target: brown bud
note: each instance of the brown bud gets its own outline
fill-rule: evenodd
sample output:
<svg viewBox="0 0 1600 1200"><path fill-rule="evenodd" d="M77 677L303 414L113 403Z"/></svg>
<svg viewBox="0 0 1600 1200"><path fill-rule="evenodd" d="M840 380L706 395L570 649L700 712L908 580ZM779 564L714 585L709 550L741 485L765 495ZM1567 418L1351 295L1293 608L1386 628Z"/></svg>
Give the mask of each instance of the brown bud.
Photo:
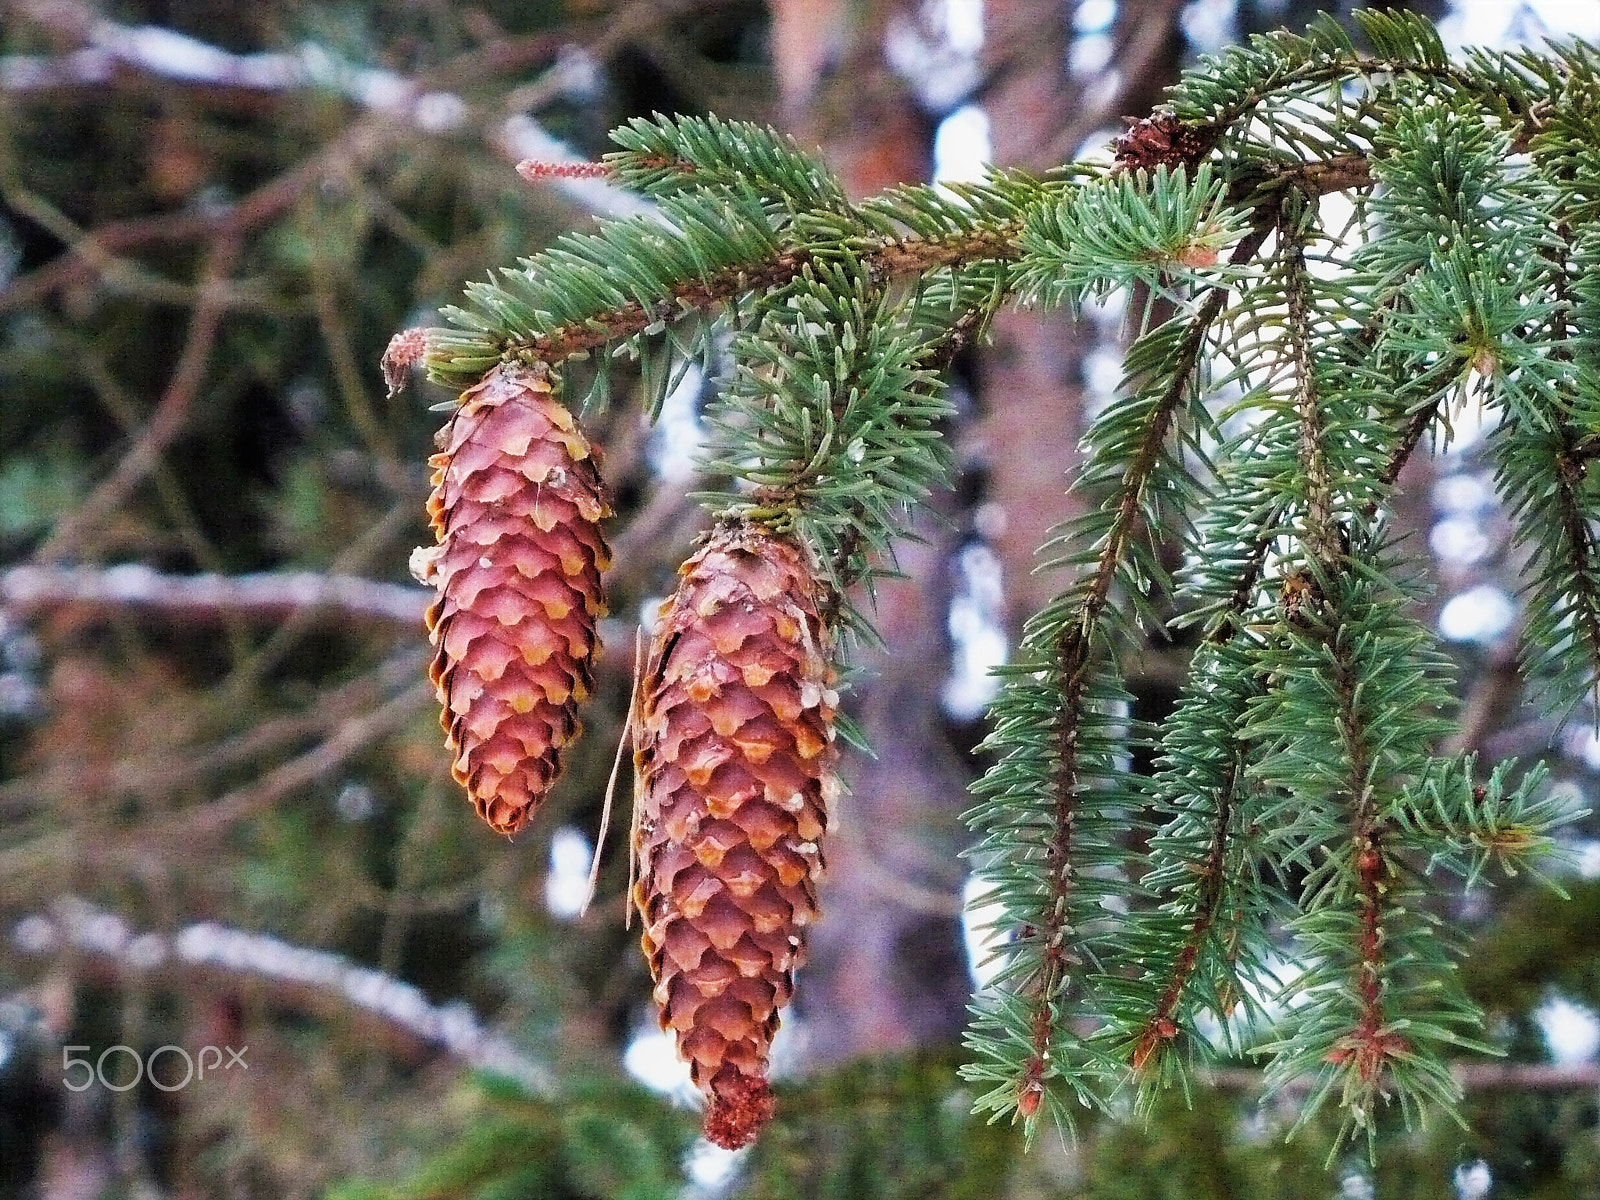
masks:
<svg viewBox="0 0 1600 1200"><path fill-rule="evenodd" d="M801 547L757 525L728 524L682 567L679 587L664 607L641 685L634 735L642 807L636 842L640 874L635 894L663 1028L672 1030L694 1081L707 1096L706 1135L729 1149L749 1143L773 1113L766 1077L769 1048L803 954L803 928L815 919L827 804L835 793L833 723L835 705L827 631L819 615L818 588Z"/></svg>
<svg viewBox="0 0 1600 1200"><path fill-rule="evenodd" d="M462 396L462 404L441 434L428 507L438 545L413 555L413 570L422 581L438 586L440 597L427 616L436 656L430 670L443 710L441 719L454 755L452 770L485 820L500 833L515 834L530 818L559 774L561 750L580 732L575 710L589 693L593 657L598 649L595 622L605 611L600 575L608 565L608 551L599 523L609 512L592 449L540 372L502 364Z"/></svg>
<svg viewBox="0 0 1600 1200"><path fill-rule="evenodd" d="M1215 138L1215 131L1209 127L1185 125L1170 111L1158 111L1141 120L1128 119L1128 131L1116 140L1113 147L1117 166L1122 169L1152 169L1159 165L1176 166L1181 164L1196 165L1211 148Z"/></svg>
<svg viewBox="0 0 1600 1200"><path fill-rule="evenodd" d="M611 174L611 169L606 163L583 161L561 162L528 159L516 164L515 171L530 183L550 178L605 178Z"/></svg>
<svg viewBox="0 0 1600 1200"><path fill-rule="evenodd" d="M1038 1080L1034 1079L1025 1083L1019 1094L1017 1105L1020 1114L1025 1118L1032 1118L1036 1116L1042 1104L1044 1092L1043 1084Z"/></svg>
<svg viewBox="0 0 1600 1200"><path fill-rule="evenodd" d="M389 395L393 397L403 390L413 367L425 357L428 349L428 330L421 327L413 327L396 333L391 339L381 359L381 365Z"/></svg>

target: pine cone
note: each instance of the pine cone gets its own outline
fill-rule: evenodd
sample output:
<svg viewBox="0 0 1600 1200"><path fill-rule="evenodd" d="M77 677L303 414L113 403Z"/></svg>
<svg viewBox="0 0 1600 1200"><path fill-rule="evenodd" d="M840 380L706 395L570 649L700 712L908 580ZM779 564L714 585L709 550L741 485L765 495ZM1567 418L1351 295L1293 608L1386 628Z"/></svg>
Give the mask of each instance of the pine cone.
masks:
<svg viewBox="0 0 1600 1200"><path fill-rule="evenodd" d="M1126 118L1129 129L1116 140L1113 147L1116 164L1120 169L1152 169L1159 165L1175 166L1185 164L1193 166L1211 150L1216 138L1216 130L1210 127L1185 125L1170 111L1160 110L1141 120Z"/></svg>
<svg viewBox="0 0 1600 1200"><path fill-rule="evenodd" d="M598 524L609 512L592 449L541 374L526 368L501 364L462 396L461 405L440 436L443 450L429 461L434 468L428 509L439 545L412 557L418 579L437 585L441 596L428 613L428 627L436 655L429 672L443 709L441 719L454 757L452 771L491 828L511 836L527 823L558 776L562 749L580 733L575 708L588 696L593 658L598 649L594 620L605 613L600 574L609 566L606 542Z"/></svg>
<svg viewBox="0 0 1600 1200"><path fill-rule="evenodd" d="M635 891L663 1029L672 1029L695 1082L707 1096L706 1135L727 1149L746 1145L773 1114L773 1100L766 1079L768 1051L803 955L801 930L818 915L816 894L827 805L836 792L828 636L818 612L816 584L801 548L757 525L725 525L682 567L679 588L664 607L643 680L634 734L636 772L644 799L636 841L640 877Z"/></svg>

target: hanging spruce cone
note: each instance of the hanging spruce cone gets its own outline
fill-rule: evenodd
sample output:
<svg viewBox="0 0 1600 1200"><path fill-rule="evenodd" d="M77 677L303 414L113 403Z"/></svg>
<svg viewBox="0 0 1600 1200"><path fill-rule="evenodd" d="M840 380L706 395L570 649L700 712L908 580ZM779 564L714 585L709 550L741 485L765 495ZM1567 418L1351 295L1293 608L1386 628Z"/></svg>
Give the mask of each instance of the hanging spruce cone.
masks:
<svg viewBox="0 0 1600 1200"><path fill-rule="evenodd" d="M454 761L452 770L489 826L509 836L524 827L559 774L562 749L580 732L575 708L587 697L597 642L594 620L605 613L600 576L608 565L608 550L598 522L610 513L591 448L542 375L528 368L502 364L464 394L459 409L440 435L443 451L432 458L434 488L427 505L439 545L413 556L417 577L438 587L441 596L427 616L436 656L430 669Z"/></svg>
<svg viewBox="0 0 1600 1200"><path fill-rule="evenodd" d="M672 1029L695 1082L707 1096L706 1136L728 1149L746 1145L771 1116L774 1104L766 1079L768 1051L803 955L802 929L817 917L816 885L823 866L820 842L835 784L828 635L818 614L816 585L801 549L757 525L723 526L682 568L678 590L663 608L641 687L634 737L642 808L637 836L639 880L635 891L663 1029Z"/></svg>

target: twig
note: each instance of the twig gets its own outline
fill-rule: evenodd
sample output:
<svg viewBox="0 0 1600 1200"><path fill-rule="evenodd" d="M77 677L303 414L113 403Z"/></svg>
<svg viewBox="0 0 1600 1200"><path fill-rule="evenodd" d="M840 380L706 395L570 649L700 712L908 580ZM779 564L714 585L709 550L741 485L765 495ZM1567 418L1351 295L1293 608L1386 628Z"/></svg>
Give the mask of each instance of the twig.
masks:
<svg viewBox="0 0 1600 1200"><path fill-rule="evenodd" d="M19 844L0 854L0 879L36 879L41 872L54 872L73 862L87 862L93 865L137 863L144 870L167 849L178 846L191 855L198 846L272 807L285 797L327 775L381 739L395 732L434 704L433 688L421 683L392 698L376 710L342 722L321 744L272 770L255 783L234 790L205 805L170 811L144 822L126 834L108 842L85 845L77 830L71 827Z"/></svg>
<svg viewBox="0 0 1600 1200"><path fill-rule="evenodd" d="M262 812L286 796L324 776L387 735L399 729L434 704L433 686L426 683L415 685L372 712L344 721L321 745L271 771L256 784L235 790L202 807L164 815L160 820L145 823L126 841L127 852L138 857L162 839L177 839L189 844L223 833L238 822Z"/></svg>
<svg viewBox="0 0 1600 1200"><path fill-rule="evenodd" d="M548 100L559 81L552 73L514 95L531 101L519 108L504 102L496 114L478 114L448 87L454 81L514 72L551 55L550 35L505 39L461 54L411 79L384 72L351 70L351 82L364 81L357 99L369 110L339 137L229 208L156 214L110 222L73 241L66 252L0 291L0 312L35 306L53 294L126 266L117 256L147 245L199 240L246 233L279 216L335 169L352 171L383 156L404 140L423 134L453 133L465 128L483 128L490 143L511 162L534 155L571 156L571 151L542 130L526 111L533 101ZM219 82L264 77L272 91L294 86L328 86L322 75L313 80L294 56L242 56L185 37L193 52L209 63ZM159 77L159 60L141 58L125 48L137 44L141 30L104 21L84 6L53 3L16 6L26 18L59 31L65 18L69 35L86 36L92 25L108 43L125 47L116 61ZM644 32L653 13L656 21L668 19L682 4L654 4L640 0L604 28L584 51L598 60L617 52L628 37ZM553 181L585 209L637 212L641 204L628 193L597 180ZM0 91L21 75L72 73L66 61L0 58ZM229 307L251 299L229 289L221 297ZM115 81L108 72L101 85Z"/></svg>
<svg viewBox="0 0 1600 1200"><path fill-rule="evenodd" d="M218 622L234 617L267 623L294 617L319 616L333 622L378 622L419 628L433 592L422 587L381 582L349 575L303 572L178 575L163 574L143 565L127 564L109 567L65 567L22 565L0 572L0 608L21 613L49 612L69 605L95 609L138 609L185 621Z"/></svg>
<svg viewBox="0 0 1600 1200"><path fill-rule="evenodd" d="M220 302L221 284L229 274L240 250L235 236L221 236L213 243L204 274L204 283L192 317L183 349L167 386L145 431L112 473L81 506L60 522L35 557L42 561L58 560L72 555L87 532L101 524L158 465L160 455L180 432L197 395L219 330L224 307Z"/></svg>
<svg viewBox="0 0 1600 1200"><path fill-rule="evenodd" d="M1453 1065L1452 1074L1465 1092L1509 1091L1545 1091L1578 1090L1600 1088L1600 1062L1589 1062L1565 1065L1526 1063L1477 1062ZM1205 1085L1219 1089L1257 1092L1265 1089L1265 1072L1255 1069L1235 1067L1219 1067L1197 1071L1197 1078ZM1316 1076L1308 1075L1276 1084L1276 1091L1281 1094L1305 1093L1317 1083Z"/></svg>
<svg viewBox="0 0 1600 1200"><path fill-rule="evenodd" d="M134 931L119 917L73 896L56 901L51 913L25 916L14 926L10 942L18 952L35 957L73 953L77 962L123 983L142 982L153 973L172 971L222 987L269 985L274 1002L331 1017L351 1015L380 1023L383 1032L404 1050L435 1046L468 1066L512 1078L535 1093L548 1094L554 1089L549 1071L490 1030L464 1001L433 1006L418 988L387 973L357 964L337 954L210 922L189 924L171 935Z"/></svg>
<svg viewBox="0 0 1600 1200"><path fill-rule="evenodd" d="M321 693L316 704L308 710L257 722L243 733L175 758L169 749L145 750L102 766L51 766L0 784L0 813L13 815L7 826L15 830L15 815L42 800L92 789L109 796L130 793L149 796L169 795L223 772L283 753L325 732L347 713L370 708L387 692L417 678L421 672L420 655L403 654L342 686Z"/></svg>
<svg viewBox="0 0 1600 1200"><path fill-rule="evenodd" d="M217 691L216 697L226 709L247 701L251 690L298 645L308 629L328 619L321 605L302 608L288 614L282 624L251 653L239 656L232 672ZM383 518L340 552L330 564L329 578L342 579L354 578L349 573L366 567L374 555L384 549L398 533L407 528L415 516L413 504L403 499L393 504ZM399 585L380 584L379 587L394 589L403 606L406 592L425 598L431 594ZM413 625L419 635L422 626Z"/></svg>

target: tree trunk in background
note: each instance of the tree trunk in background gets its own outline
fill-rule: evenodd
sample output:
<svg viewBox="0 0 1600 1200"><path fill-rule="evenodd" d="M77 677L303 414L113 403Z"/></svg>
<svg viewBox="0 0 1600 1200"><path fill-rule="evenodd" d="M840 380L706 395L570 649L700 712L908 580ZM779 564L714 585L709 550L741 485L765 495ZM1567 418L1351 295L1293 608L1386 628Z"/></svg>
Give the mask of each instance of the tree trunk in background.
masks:
<svg viewBox="0 0 1600 1200"><path fill-rule="evenodd" d="M889 69L882 54L887 28L897 13L907 20L915 6L908 0L870 0L866 3L847 3L843 0L769 0L772 48L782 123L808 147L819 146L826 161L839 173L852 197L865 197L898 183L924 181L930 171L932 126L902 82Z"/></svg>
<svg viewBox="0 0 1600 1200"><path fill-rule="evenodd" d="M970 768L946 742L938 682L948 673L949 560L957 535L925 519L918 530L928 543L902 545L899 562L907 577L881 583L875 615L885 647L862 654L863 680L851 705L878 756L847 755L846 777L851 793L840 800L823 889L823 918L809 936L810 957L798 993L811 1061L822 1064L956 1038L963 1024L970 987L957 919L961 873L957 854L963 842L959 824ZM892 18L912 19L912 3L845 4L842 0L770 0L772 44L783 122L805 144L816 144L856 198L928 177L933 124L883 60L884 35ZM942 495L934 503L949 515L954 500Z"/></svg>
<svg viewBox="0 0 1600 1200"><path fill-rule="evenodd" d="M1068 515L1064 493L1079 436L1083 393L1081 361L1094 333L1062 313L1011 308L996 317L990 345L981 353L978 368L981 417L975 431L977 457L994 465L987 477L987 496L1004 519L991 525L991 541L1003 569L1008 632L1014 640L1027 616L1041 609L1060 581L1034 573L1035 554L1051 527ZM1057 5L1048 19L1040 21L1041 6L1026 0L988 0L985 6L985 59L994 77L982 100L990 120L992 156L997 165L1041 165L1035 160L1071 110L1071 91L1063 70L1070 41L1069 6Z"/></svg>
<svg viewBox="0 0 1600 1200"><path fill-rule="evenodd" d="M1060 576L1035 574L1036 553L1053 526L1072 514L1072 502L1064 497L1083 427L1083 359L1097 341L1095 328L1060 311L1011 310L996 318L991 347L982 355L980 369L983 418L978 428L979 454L994 462L986 493L1004 515L992 542L1004 569L1008 622L1012 635L1062 587ZM1183 48L1175 17L1182 5L1171 0L1121 0L1113 35L1117 51L1101 75L1073 77L1066 70L1071 46L1070 10L1062 5L1041 20L1041 6L1028 0L988 0L985 7L986 51L992 81L984 96L995 164L1039 171L1071 158L1099 126L1113 132L1122 113L1144 114L1176 76Z"/></svg>

